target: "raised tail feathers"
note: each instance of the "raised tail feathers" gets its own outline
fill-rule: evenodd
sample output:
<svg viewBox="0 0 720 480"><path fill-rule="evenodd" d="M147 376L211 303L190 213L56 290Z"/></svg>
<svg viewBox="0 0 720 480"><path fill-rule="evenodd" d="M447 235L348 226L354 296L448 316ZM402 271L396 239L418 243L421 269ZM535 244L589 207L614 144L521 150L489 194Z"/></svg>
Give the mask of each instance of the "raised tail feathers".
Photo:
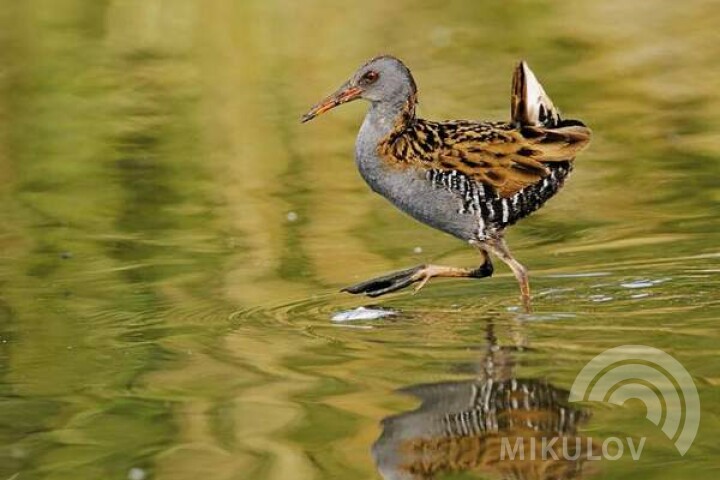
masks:
<svg viewBox="0 0 720 480"><path fill-rule="evenodd" d="M516 68L513 79L511 102L511 117L513 122L521 126L542 126L548 128L558 127L562 120L560 113L544 90L534 74L525 61L521 61Z"/></svg>
<svg viewBox="0 0 720 480"><path fill-rule="evenodd" d="M591 131L585 124L577 120L564 120L526 62L521 61L514 72L511 102L511 110L512 120L519 128L521 133L535 149L543 162L570 160L590 143Z"/></svg>

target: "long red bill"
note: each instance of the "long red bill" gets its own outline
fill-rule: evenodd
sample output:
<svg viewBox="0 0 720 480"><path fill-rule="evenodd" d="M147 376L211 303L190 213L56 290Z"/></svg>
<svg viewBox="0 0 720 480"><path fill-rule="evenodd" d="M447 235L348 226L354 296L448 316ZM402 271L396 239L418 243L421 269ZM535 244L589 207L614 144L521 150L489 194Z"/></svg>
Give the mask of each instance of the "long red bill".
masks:
<svg viewBox="0 0 720 480"><path fill-rule="evenodd" d="M327 97L309 110L306 114L301 117L301 122L304 123L333 108L358 98L363 91L358 87L342 87L337 92Z"/></svg>

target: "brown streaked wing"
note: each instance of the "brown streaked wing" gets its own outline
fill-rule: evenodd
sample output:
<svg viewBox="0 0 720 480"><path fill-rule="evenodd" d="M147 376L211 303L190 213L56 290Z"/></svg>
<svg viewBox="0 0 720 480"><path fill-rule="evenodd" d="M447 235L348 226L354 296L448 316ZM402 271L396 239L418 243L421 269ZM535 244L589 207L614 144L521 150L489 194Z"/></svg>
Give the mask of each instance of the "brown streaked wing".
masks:
<svg viewBox="0 0 720 480"><path fill-rule="evenodd" d="M507 123L445 122L432 122L417 120L414 124L406 127L382 152L396 162L443 170L457 170L476 181L492 187L503 197L509 197L523 188L539 181L550 173L546 163L572 160L589 142L590 130L580 124L550 129L538 126L525 126L517 128Z"/></svg>

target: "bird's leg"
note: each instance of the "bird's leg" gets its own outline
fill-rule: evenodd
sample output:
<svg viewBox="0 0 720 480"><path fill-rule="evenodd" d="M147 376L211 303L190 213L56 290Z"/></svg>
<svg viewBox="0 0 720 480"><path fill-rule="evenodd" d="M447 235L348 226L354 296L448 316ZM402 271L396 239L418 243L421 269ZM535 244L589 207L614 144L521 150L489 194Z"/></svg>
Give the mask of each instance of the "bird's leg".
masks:
<svg viewBox="0 0 720 480"><path fill-rule="evenodd" d="M518 282L520 287L521 297L525 309L528 314L531 310L531 302L529 281L527 269L514 258L503 238L501 236L490 239L483 242L483 246L491 253L498 257L509 266Z"/></svg>
<svg viewBox="0 0 720 480"><path fill-rule="evenodd" d="M469 278L482 278L491 276L493 272L493 266L487 254L482 249L484 263L479 267L473 269L453 267L429 264L418 266L379 277L344 288L342 291L354 294L364 294L371 297L376 297L402 289L414 283L419 282L415 289L416 293L432 278L436 277Z"/></svg>

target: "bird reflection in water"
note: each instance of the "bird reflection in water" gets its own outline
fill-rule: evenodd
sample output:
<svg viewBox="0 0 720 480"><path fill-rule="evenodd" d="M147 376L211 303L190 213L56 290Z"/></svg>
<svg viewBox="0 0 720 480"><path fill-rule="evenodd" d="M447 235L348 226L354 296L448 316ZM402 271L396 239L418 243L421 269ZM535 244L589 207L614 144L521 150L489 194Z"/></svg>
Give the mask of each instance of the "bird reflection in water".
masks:
<svg viewBox="0 0 720 480"><path fill-rule="evenodd" d="M423 403L415 410L385 418L382 423L382 434L373 446L373 455L378 469L384 480L432 480L448 474L469 471L492 478L515 479L561 479L582 478L588 456L598 453L592 443L578 435L577 428L586 423L590 415L588 411L568 405L568 392L542 379L515 377L512 353L520 347L499 347L490 321L487 329L487 350L480 363L477 378L471 380L414 385L401 389L401 393L412 395ZM557 438L552 449L558 456L542 455L543 439L548 443ZM522 441L523 460L518 450L513 459L510 451L517 443ZM503 452L503 442L511 447Z"/></svg>

